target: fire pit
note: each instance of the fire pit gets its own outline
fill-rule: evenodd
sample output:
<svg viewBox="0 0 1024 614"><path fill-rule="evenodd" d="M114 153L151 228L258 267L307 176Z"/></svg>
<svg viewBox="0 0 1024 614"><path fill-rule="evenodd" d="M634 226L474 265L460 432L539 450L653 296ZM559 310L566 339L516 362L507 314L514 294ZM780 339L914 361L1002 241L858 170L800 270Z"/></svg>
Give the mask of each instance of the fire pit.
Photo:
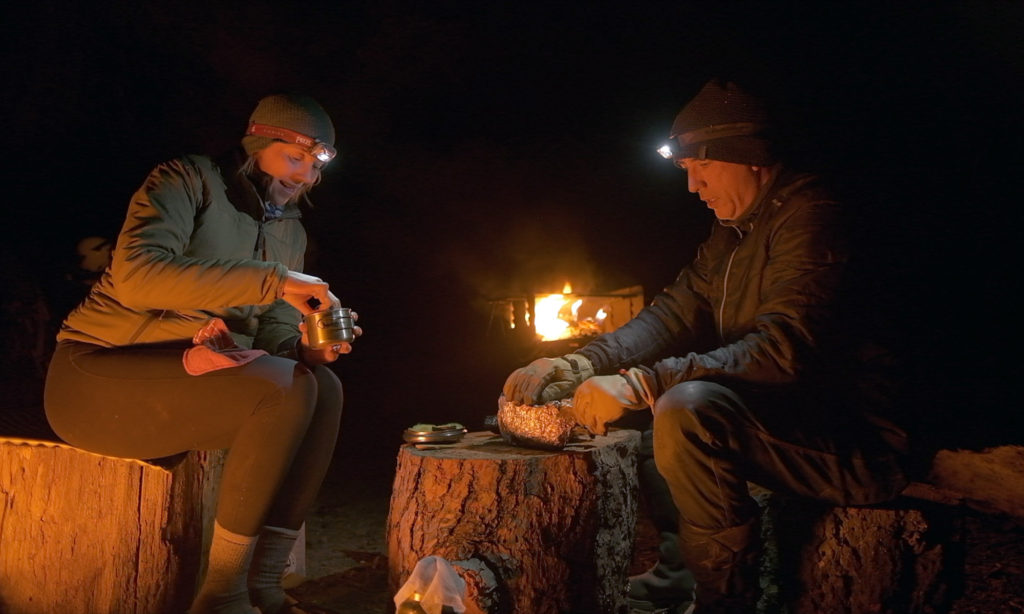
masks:
<svg viewBox="0 0 1024 614"><path fill-rule="evenodd" d="M490 300L490 332L496 330L506 338L519 340L541 355L558 352L555 346L579 344L587 339L616 329L637 315L644 305L644 295L642 286L632 286L604 293L586 294L574 294L570 284L566 283L561 293L498 298Z"/></svg>

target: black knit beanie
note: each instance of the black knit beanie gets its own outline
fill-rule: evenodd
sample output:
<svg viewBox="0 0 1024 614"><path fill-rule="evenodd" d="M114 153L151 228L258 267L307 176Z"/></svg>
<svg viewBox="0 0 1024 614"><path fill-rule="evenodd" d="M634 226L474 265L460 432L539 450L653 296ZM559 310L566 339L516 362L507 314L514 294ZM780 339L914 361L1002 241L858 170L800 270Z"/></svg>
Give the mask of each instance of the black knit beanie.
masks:
<svg viewBox="0 0 1024 614"><path fill-rule="evenodd" d="M677 114L669 136L674 142L674 154L676 158L688 158L707 159L758 166L768 166L775 162L769 138L770 129L768 113L762 102L744 91L734 83L714 80L705 85L697 95Z"/></svg>
<svg viewBox="0 0 1024 614"><path fill-rule="evenodd" d="M261 99L250 117L250 122L288 129L333 146L335 138L335 131L330 118L326 112L315 100L306 96L286 94L274 94ZM247 135L242 138L242 144L248 156L266 147L274 140L265 136Z"/></svg>

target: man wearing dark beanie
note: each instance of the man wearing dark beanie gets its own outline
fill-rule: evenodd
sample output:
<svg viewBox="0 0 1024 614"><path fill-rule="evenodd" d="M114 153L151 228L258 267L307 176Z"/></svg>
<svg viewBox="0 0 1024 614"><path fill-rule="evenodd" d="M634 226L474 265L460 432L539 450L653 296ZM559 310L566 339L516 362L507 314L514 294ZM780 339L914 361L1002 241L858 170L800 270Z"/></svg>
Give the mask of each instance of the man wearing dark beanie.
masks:
<svg viewBox="0 0 1024 614"><path fill-rule="evenodd" d="M191 154L157 165L133 196L109 266L81 304L64 320L46 380L45 410L53 431L70 444L101 454L142 459L168 457L185 451L227 449L205 575L189 614L301 614L308 611L284 592L281 581L290 553L331 461L340 426L342 391L340 380L326 365L352 349L349 343L313 347L299 325L303 314L341 305L325 281L302 273L307 239L299 207L336 153L334 127L326 111L310 97L280 93L261 99L245 125L239 124L240 147L219 158Z"/></svg>
<svg viewBox="0 0 1024 614"><path fill-rule="evenodd" d="M881 398L878 363L860 358L882 354L863 352L873 331L852 320L850 258L856 246L849 241L842 204L820 177L791 169L778 159L773 121L761 100L732 82L710 81L677 115L662 153L687 173L688 189L699 196L717 219L693 261L635 319L564 357L539 359L509 375L502 392L512 402L538 404L574 393L572 406L578 422L598 434L629 410L652 409L652 450L657 472L643 472L653 493L667 490L659 517L678 518L678 546L649 573L630 580L634 608L665 609L690 599L672 589L690 589L683 564L696 581L694 613L753 613L759 596L760 512L748 490L748 483L842 505L874 504L894 498L908 482L900 462L906 444L903 432L880 415L894 400ZM675 527L661 527L670 537Z"/></svg>

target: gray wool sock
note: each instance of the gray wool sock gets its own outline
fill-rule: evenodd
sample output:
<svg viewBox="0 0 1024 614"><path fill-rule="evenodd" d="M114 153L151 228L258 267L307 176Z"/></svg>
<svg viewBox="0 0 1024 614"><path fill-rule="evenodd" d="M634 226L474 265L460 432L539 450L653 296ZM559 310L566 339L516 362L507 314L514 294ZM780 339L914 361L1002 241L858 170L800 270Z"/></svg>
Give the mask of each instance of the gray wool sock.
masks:
<svg viewBox="0 0 1024 614"><path fill-rule="evenodd" d="M188 614L251 614L258 613L250 603L246 579L258 537L240 535L229 531L215 521L210 548L206 574L202 585L190 609Z"/></svg>
<svg viewBox="0 0 1024 614"><path fill-rule="evenodd" d="M248 587L250 598L264 613L273 614L279 611L288 599L281 582L288 558L301 531L278 527L264 526L260 534L248 577Z"/></svg>

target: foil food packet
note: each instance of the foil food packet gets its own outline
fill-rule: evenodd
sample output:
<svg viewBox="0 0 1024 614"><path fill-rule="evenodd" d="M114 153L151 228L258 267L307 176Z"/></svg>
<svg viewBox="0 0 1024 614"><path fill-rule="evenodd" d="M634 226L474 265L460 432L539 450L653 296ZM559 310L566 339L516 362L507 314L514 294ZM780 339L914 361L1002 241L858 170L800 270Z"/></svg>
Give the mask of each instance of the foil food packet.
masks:
<svg viewBox="0 0 1024 614"><path fill-rule="evenodd" d="M550 450L562 450L569 442L576 423L571 411L572 405L571 399L553 401L543 405L523 405L502 400L499 406L497 417L499 431L503 438L510 443L527 447Z"/></svg>

